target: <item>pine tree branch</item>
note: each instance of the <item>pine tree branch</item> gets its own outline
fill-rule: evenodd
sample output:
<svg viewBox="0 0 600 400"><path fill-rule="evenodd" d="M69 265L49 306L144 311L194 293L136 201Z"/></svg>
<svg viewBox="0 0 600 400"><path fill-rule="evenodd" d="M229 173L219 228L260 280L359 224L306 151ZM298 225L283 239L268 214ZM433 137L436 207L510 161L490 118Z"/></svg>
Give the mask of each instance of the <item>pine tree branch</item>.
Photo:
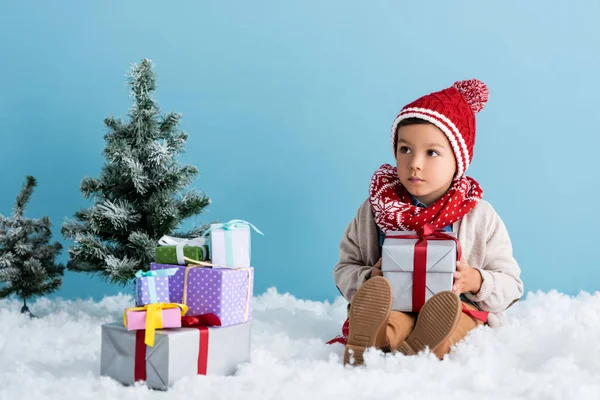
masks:
<svg viewBox="0 0 600 400"><path fill-rule="evenodd" d="M14 267L10 267L6 266L7 267L0 267L0 282L10 282L18 279L18 275L20 271L18 268Z"/></svg>
<svg viewBox="0 0 600 400"><path fill-rule="evenodd" d="M165 115L160 122L159 129L162 135L161 137L165 139L169 137L171 133L175 131L180 120L182 115L178 113L171 112Z"/></svg>
<svg viewBox="0 0 600 400"><path fill-rule="evenodd" d="M3 249L0 253L0 269L5 268L11 268L15 262L16 258L15 256L10 249Z"/></svg>
<svg viewBox="0 0 600 400"><path fill-rule="evenodd" d="M22 218L26 204L28 203L30 199L34 189L37 184L35 178L32 176L27 176L26 179L26 183L25 183L16 199L16 201L13 214L15 219Z"/></svg>
<svg viewBox="0 0 600 400"><path fill-rule="evenodd" d="M65 239L70 240L74 240L77 235L86 234L89 230L89 225L84 223L70 220L66 220L63 224L61 228L61 233Z"/></svg>
<svg viewBox="0 0 600 400"><path fill-rule="evenodd" d="M123 136L124 132L127 128L127 126L121 119L110 117L105 118L104 122L107 128L111 131L105 135L104 138L108 143L115 138Z"/></svg>
<svg viewBox="0 0 600 400"><path fill-rule="evenodd" d="M93 195L102 192L102 186L101 181L95 178L91 177L85 177L81 182L80 186L80 190L85 198L89 198Z"/></svg>
<svg viewBox="0 0 600 400"><path fill-rule="evenodd" d="M186 238L192 238L199 237L203 236L206 231L210 228L210 224L204 224L200 226L193 228L190 230L185 232L179 231L174 234L175 237ZM209 234L205 237L209 238L211 234ZM216 224L216 221L211 222Z"/></svg>
<svg viewBox="0 0 600 400"><path fill-rule="evenodd" d="M194 192L188 192L183 195L181 199L177 203L178 213L181 219L186 219L190 217L198 214L202 212L204 208L210 204L210 199L205 195Z"/></svg>
<svg viewBox="0 0 600 400"><path fill-rule="evenodd" d="M10 296L14 294L15 294L15 288L9 285L0 285L0 299L9 297Z"/></svg>
<svg viewBox="0 0 600 400"><path fill-rule="evenodd" d="M132 225L140 220L140 214L136 211L134 206L124 200L119 200L115 201L105 200L103 203L97 204L95 211L93 214L93 219L100 225L106 226L106 224L110 224L113 230L118 231L126 231Z"/></svg>
<svg viewBox="0 0 600 400"><path fill-rule="evenodd" d="M54 292L59 289L62 283L62 278L54 278L45 282L34 288L29 292L27 294L24 298L28 298L36 296L40 296Z"/></svg>

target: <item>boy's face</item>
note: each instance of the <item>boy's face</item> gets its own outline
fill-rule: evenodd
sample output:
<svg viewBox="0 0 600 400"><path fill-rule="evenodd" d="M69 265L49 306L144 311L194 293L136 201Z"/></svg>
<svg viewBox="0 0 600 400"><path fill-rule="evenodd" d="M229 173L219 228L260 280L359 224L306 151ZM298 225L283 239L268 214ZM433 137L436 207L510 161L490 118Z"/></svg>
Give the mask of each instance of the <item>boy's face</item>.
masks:
<svg viewBox="0 0 600 400"><path fill-rule="evenodd" d="M455 157L450 144L444 133L433 124L421 124L401 126L398 130L398 137L396 159L398 176L402 184L410 193L427 206L432 204L443 196L450 187L456 171L456 164Z"/></svg>

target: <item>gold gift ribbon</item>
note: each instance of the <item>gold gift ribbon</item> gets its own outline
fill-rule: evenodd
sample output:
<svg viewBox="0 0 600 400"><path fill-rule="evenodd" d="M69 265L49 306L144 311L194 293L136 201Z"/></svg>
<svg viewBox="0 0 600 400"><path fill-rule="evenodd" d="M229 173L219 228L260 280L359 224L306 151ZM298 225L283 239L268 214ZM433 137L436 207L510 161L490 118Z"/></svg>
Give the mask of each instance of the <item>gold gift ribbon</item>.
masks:
<svg viewBox="0 0 600 400"><path fill-rule="evenodd" d="M212 267L222 267L213 264L184 257L184 260L193 263L187 265L185 270L184 277L184 281L182 303L187 305L187 292L188 278L189 270L193 268ZM243 270L247 271L248 277L248 281L247 288L245 309L244 316L244 322L247 322L249 312L251 295L250 274L250 268L233 268L224 266L224 268L232 269L237 270Z"/></svg>
<svg viewBox="0 0 600 400"><path fill-rule="evenodd" d="M162 312L164 309L179 308L182 317L188 312L188 306L184 304L172 303L154 303L139 307L127 308L124 313L124 325L127 326L127 311L146 311L145 341L145 344L152 347L154 345L155 337L155 330L163 328Z"/></svg>

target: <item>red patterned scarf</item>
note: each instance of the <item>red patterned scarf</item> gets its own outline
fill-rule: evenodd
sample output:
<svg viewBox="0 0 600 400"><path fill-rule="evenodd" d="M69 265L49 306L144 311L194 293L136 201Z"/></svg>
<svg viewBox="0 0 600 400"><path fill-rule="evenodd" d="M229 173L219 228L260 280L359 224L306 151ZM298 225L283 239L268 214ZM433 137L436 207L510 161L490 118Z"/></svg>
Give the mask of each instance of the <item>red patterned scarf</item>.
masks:
<svg viewBox="0 0 600 400"><path fill-rule="evenodd" d="M441 229L459 220L471 210L478 202L482 198L483 192L479 184L473 178L463 177L459 180L455 181L443 197L427 208L423 208L412 205L410 194L401 183L397 175L397 168L385 163L373 175L370 186L370 202L376 223L383 232L394 231L414 231L419 230L428 222Z"/></svg>

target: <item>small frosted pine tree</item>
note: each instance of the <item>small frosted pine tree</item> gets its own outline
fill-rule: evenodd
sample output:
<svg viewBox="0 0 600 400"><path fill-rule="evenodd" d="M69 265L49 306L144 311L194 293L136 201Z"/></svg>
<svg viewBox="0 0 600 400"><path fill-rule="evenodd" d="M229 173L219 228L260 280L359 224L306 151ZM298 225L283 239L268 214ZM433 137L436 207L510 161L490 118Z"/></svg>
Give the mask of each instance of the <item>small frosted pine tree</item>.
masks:
<svg viewBox="0 0 600 400"><path fill-rule="evenodd" d="M128 123L111 117L104 120L109 131L105 136L106 146L104 150L106 161L99 178L86 177L82 181L80 189L84 196L92 201L92 207L75 212L75 221L66 221L61 228L64 238L75 241L68 251L70 258L67 266L70 270L97 274L112 283L125 284L131 280L139 269L147 270L155 257L155 250L158 239L164 235L191 237L201 235L209 226L203 225L188 232L174 232L184 220L200 213L210 202L208 197L192 190L184 190L199 172L195 166L177 164L176 156L183 151L188 135L178 129L181 114L171 113L161 116L158 105L152 96L156 86L156 79L151 61L145 58L139 65L134 64L127 80L134 102L129 114Z"/></svg>
<svg viewBox="0 0 600 400"><path fill-rule="evenodd" d="M27 305L27 299L51 293L57 290L61 285L64 266L55 263L55 258L62 250L62 246L59 242L49 243L52 237L50 220L46 215L40 219L24 218L24 212L25 208L30 199L36 184L35 177L27 176L25 184L17 197L12 216L8 218L0 213L0 298L5 298L13 294L23 300L23 306L20 312L32 315Z"/></svg>

